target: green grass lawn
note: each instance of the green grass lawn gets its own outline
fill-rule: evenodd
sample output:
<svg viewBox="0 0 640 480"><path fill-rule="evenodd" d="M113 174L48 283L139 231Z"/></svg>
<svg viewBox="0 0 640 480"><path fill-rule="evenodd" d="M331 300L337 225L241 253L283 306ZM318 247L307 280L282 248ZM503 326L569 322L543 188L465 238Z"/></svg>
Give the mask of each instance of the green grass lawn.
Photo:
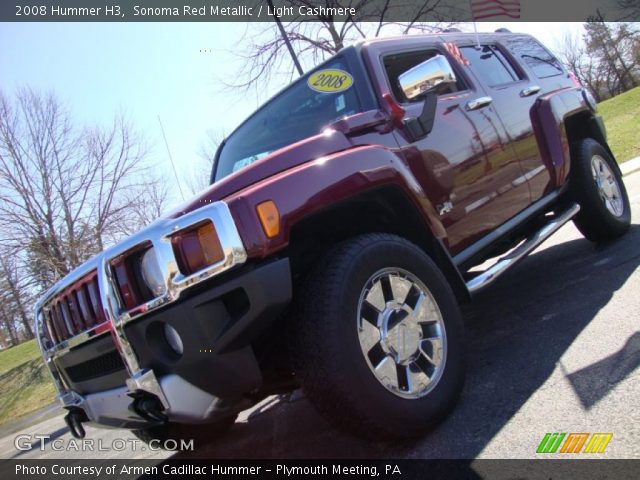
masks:
<svg viewBox="0 0 640 480"><path fill-rule="evenodd" d="M35 340L31 340L15 347L0 351L0 424L10 422L39 409L49 404L55 400L56 394L50 375L45 366Z"/></svg>
<svg viewBox="0 0 640 480"><path fill-rule="evenodd" d="M604 119L608 135L608 142L619 163L640 156L640 86L622 94L607 100L599 104L598 110Z"/></svg>

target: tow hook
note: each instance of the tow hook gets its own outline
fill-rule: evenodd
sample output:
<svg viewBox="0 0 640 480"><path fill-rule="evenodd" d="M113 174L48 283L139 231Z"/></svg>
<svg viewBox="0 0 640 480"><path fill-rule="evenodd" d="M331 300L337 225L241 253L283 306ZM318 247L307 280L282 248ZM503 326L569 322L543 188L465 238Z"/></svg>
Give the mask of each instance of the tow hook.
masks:
<svg viewBox="0 0 640 480"><path fill-rule="evenodd" d="M147 421L157 423L157 422L166 423L168 419L161 402L156 396L145 392L136 392L128 394L135 400L129 405L129 409Z"/></svg>
<svg viewBox="0 0 640 480"><path fill-rule="evenodd" d="M86 435L85 430L81 423L88 420L88 419L84 410L77 408L73 408L75 409L70 409L64 419L71 433L75 438L79 439L83 439Z"/></svg>

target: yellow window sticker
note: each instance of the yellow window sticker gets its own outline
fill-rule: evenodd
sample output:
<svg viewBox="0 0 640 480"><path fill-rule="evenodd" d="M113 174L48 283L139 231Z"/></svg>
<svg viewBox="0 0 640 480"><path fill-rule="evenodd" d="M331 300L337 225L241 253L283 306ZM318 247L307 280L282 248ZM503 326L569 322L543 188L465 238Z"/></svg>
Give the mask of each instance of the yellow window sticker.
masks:
<svg viewBox="0 0 640 480"><path fill-rule="evenodd" d="M315 91L326 93L335 93L344 91L351 87L353 83L353 77L346 71L338 69L324 69L313 73L307 80L308 86Z"/></svg>

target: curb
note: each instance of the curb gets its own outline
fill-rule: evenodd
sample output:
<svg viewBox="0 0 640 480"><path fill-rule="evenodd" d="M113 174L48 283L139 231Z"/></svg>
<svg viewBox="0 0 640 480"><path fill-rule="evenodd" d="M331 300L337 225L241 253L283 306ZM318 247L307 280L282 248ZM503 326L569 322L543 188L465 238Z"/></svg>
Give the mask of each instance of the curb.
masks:
<svg viewBox="0 0 640 480"><path fill-rule="evenodd" d="M640 157L637 157L630 160L623 162L620 166L621 171L624 177L640 170Z"/></svg>

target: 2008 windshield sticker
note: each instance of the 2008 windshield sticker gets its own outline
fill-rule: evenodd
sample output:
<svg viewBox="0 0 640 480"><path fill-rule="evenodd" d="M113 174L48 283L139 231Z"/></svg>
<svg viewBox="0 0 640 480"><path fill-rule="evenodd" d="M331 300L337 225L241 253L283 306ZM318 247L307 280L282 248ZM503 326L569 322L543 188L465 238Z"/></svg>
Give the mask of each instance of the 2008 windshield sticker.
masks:
<svg viewBox="0 0 640 480"><path fill-rule="evenodd" d="M307 80L308 86L313 90L325 93L335 93L344 91L350 88L353 83L353 77L348 72L338 69L324 69L313 73Z"/></svg>

